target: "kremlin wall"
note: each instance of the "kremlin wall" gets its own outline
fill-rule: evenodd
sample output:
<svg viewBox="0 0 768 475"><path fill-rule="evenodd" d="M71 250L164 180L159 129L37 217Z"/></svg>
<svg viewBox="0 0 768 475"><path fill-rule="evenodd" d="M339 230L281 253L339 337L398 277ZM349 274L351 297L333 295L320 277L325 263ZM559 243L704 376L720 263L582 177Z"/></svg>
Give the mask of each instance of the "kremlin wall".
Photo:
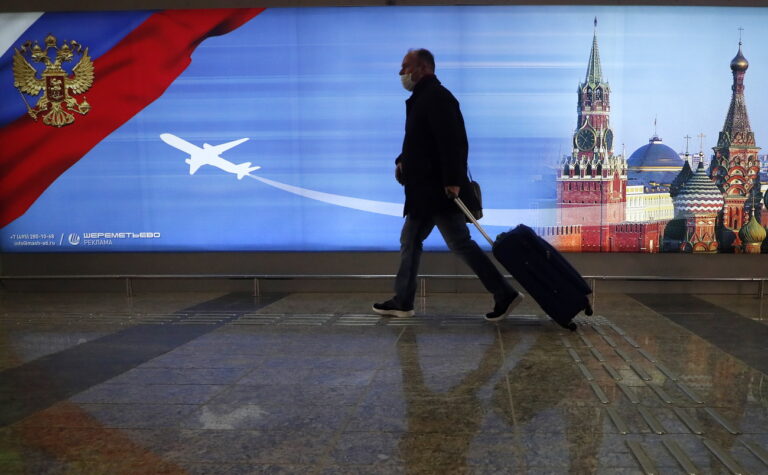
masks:
<svg viewBox="0 0 768 475"><path fill-rule="evenodd" d="M702 134L702 150L697 154L679 154L663 143L657 134L627 158L613 153L613 133L610 123L610 86L603 78L597 39L597 19L585 80L578 87L577 127L574 133L572 154L563 158L557 174L557 226L537 228L537 232L563 252L614 252L753 253L768 252L765 229L768 224L768 213L760 211L768 204L761 190L759 150L749 123L744 92L744 77L749 65L741 50L742 42L730 65L733 75L732 97L729 109L708 167L705 166Z"/></svg>

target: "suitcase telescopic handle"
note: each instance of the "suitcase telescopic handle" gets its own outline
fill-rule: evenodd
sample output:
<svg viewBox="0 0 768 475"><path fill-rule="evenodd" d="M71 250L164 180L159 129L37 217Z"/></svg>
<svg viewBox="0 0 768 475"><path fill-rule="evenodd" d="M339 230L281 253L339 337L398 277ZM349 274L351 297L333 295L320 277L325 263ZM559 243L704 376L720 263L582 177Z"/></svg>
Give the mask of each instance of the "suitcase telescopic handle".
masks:
<svg viewBox="0 0 768 475"><path fill-rule="evenodd" d="M461 210L466 216L476 227L489 243L493 247L494 242L485 231L478 221L474 217L471 212L457 195L451 195L454 201Z"/></svg>

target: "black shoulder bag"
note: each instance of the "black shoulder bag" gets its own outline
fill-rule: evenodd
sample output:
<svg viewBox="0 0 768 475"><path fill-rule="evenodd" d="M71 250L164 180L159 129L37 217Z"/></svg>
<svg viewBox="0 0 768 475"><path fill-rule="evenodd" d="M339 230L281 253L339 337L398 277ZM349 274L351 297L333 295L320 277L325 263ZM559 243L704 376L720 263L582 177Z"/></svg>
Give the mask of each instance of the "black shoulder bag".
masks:
<svg viewBox="0 0 768 475"><path fill-rule="evenodd" d="M478 182L474 181L471 174L468 169L469 175L468 204L469 204L468 208L476 220L483 218L482 203L482 195L481 188ZM469 222L468 218L466 222Z"/></svg>

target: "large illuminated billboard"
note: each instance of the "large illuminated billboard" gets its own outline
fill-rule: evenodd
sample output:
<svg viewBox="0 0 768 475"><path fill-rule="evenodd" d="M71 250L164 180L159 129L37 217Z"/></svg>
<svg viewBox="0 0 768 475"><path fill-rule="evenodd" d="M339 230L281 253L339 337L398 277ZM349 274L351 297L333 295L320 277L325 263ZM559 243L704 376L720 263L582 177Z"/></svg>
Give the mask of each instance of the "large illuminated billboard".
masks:
<svg viewBox="0 0 768 475"><path fill-rule="evenodd" d="M760 149L768 139L768 8L681 7L470 6L427 7L300 8L0 14L0 244L2 252L185 251L317 251L398 250L404 192L394 179L394 161L401 149L407 95L398 78L402 56L411 48L428 48L435 54L437 78L460 100L469 138L470 171L483 188L485 215L482 221L492 235L524 222L566 252L765 252L765 153ZM426 249L446 249L437 232L424 243Z"/></svg>

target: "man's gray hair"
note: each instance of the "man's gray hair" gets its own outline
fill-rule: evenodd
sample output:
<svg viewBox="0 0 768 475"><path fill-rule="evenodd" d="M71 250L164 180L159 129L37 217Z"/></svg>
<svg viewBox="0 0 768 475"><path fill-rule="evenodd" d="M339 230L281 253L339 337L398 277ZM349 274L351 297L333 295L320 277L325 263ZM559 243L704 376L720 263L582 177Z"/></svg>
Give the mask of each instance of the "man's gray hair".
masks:
<svg viewBox="0 0 768 475"><path fill-rule="evenodd" d="M422 48L418 49L412 49L408 51L415 53L421 63L427 65L434 73L435 67L435 62L433 54L429 50Z"/></svg>

